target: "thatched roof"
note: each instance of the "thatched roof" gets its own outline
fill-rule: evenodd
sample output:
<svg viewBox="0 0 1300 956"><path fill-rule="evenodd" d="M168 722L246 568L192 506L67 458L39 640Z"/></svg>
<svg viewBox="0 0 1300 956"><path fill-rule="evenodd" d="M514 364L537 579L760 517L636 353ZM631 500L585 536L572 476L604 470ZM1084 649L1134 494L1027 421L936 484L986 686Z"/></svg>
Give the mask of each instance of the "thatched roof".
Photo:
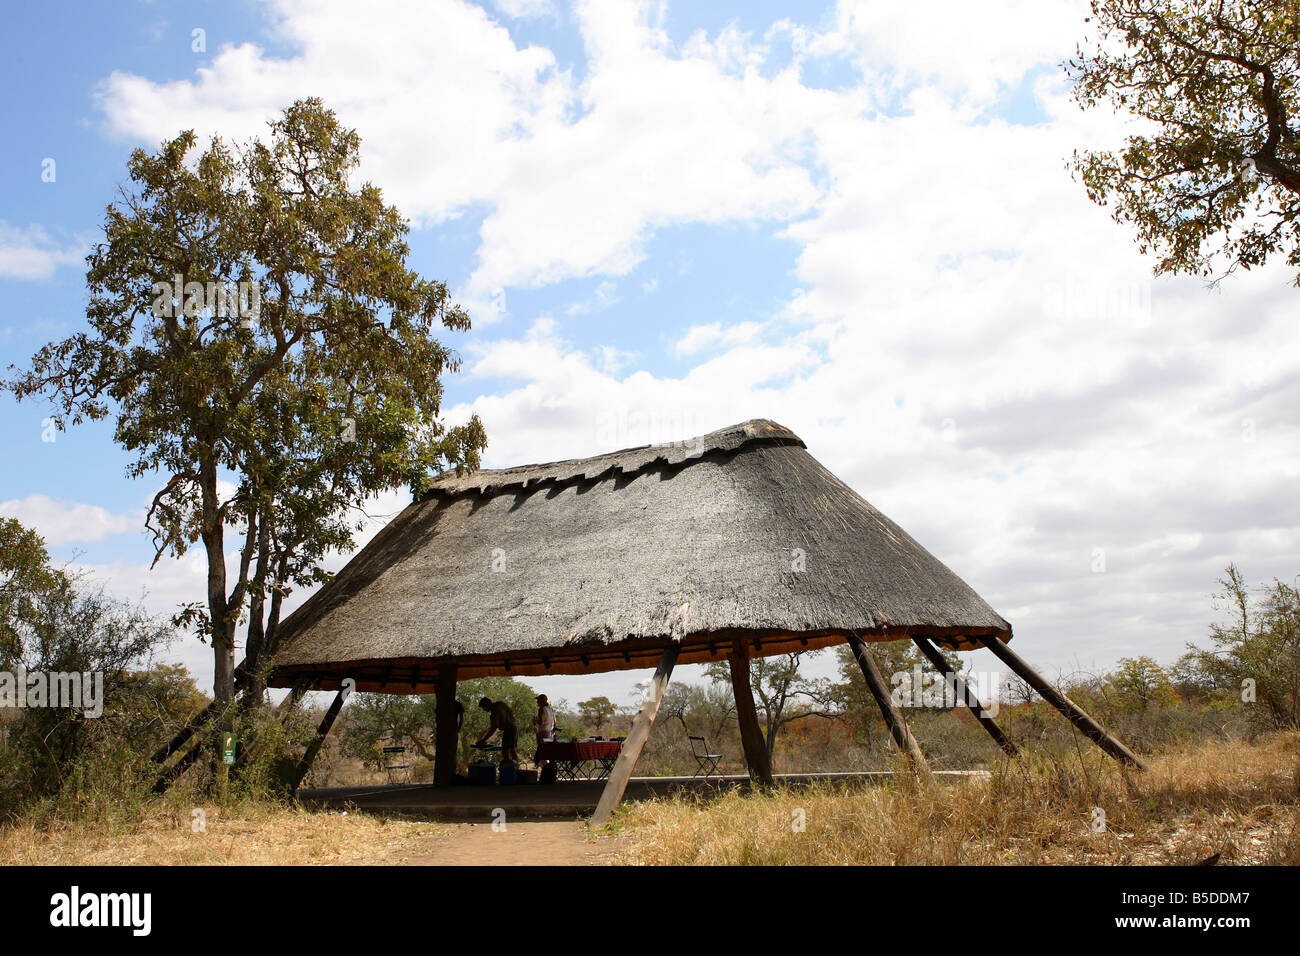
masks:
<svg viewBox="0 0 1300 956"><path fill-rule="evenodd" d="M344 676L355 676L360 690L429 691L441 662L456 661L460 679L498 674L578 673L653 666L668 641L681 641L681 663L717 659L740 636L756 656L837 643L850 630L872 641L927 635L948 646L973 647L980 636L1010 637L1011 629L972 589L896 525L818 463L795 434L768 420L754 420L674 445L641 447L589 458L444 477L386 526L340 573L284 622L272 685L285 687L310 676L315 687L332 687Z"/></svg>

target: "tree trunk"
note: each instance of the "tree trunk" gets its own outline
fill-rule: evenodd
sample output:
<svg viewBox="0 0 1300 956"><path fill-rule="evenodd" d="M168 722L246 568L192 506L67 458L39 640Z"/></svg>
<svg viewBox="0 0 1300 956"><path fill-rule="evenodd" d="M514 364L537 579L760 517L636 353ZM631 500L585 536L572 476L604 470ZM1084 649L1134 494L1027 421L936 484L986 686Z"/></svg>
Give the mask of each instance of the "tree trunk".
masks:
<svg viewBox="0 0 1300 956"><path fill-rule="evenodd" d="M266 628L264 617L269 566L269 522L264 514L257 530L257 561L254 576L255 583L250 596L249 621L247 632L244 663L248 676L248 683L245 688L242 699L245 710L255 710L264 700L266 690L265 673L265 648Z"/></svg>
<svg viewBox="0 0 1300 956"><path fill-rule="evenodd" d="M249 679L243 694L243 704L246 710L253 710L263 702L266 689L265 681L264 650L266 628L264 618L270 557L269 550L269 522L263 513L257 527L257 559L253 580L254 584L250 596L249 619L246 640L244 665Z"/></svg>
<svg viewBox="0 0 1300 956"><path fill-rule="evenodd" d="M771 784L773 780L771 756L760 730L752 690L749 660L743 640L736 640L732 651L728 656L738 723L747 767L752 782L764 786Z"/></svg>
<svg viewBox="0 0 1300 956"><path fill-rule="evenodd" d="M1273 156L1260 155L1255 157L1257 169L1273 177L1276 183L1282 186L1295 195L1300 196L1300 174L1279 161Z"/></svg>
<svg viewBox="0 0 1300 956"><path fill-rule="evenodd" d="M214 658L214 683L213 694L218 713L209 736L214 758L214 778L217 798L225 800L228 778L228 767L222 762L220 742L223 733L233 731L233 715L230 708L234 695L234 623L230 618L226 595L226 572L224 550L224 528L219 514L217 484L217 469L214 461L208 460L200 467L203 524L201 534L207 558L207 595L210 629Z"/></svg>
<svg viewBox="0 0 1300 956"><path fill-rule="evenodd" d="M208 602L211 621L211 638L214 655L214 678L213 697L220 705L228 705L233 698L234 686L234 637L225 596L225 573L221 534L212 536L204 534L209 565L208 578Z"/></svg>

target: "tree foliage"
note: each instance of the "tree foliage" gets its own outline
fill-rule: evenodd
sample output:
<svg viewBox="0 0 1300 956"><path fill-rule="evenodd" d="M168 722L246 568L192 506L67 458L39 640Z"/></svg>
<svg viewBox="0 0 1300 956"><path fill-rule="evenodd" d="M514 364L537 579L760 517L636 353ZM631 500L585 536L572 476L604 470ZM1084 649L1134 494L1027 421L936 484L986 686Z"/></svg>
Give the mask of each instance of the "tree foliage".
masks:
<svg viewBox="0 0 1300 956"><path fill-rule="evenodd" d="M1114 697L1116 708L1122 711L1143 712L1156 707L1174 705L1179 699L1169 672L1148 655L1135 658L1120 658L1117 669L1108 675L1106 691Z"/></svg>
<svg viewBox="0 0 1300 956"><path fill-rule="evenodd" d="M1135 226L1140 249L1158 256L1155 272L1213 275L1221 262L1223 274L1260 265L1276 252L1297 269L1296 284L1300 285L1300 96L1300 11L1285 0L1093 0L1091 18L1097 36L1065 64L1077 104L1088 110L1103 102L1137 117L1142 130L1127 137L1120 151L1076 151L1071 165L1095 202L1112 207L1115 220Z"/></svg>
<svg viewBox="0 0 1300 956"><path fill-rule="evenodd" d="M1243 576L1234 564L1230 564L1221 580L1221 597L1230 609L1233 619L1231 623L1211 625L1212 647L1207 649L1189 645L1189 657L1208 683L1248 703L1252 712L1258 715L1257 723L1273 728L1300 728L1300 590L1276 579L1260 601L1254 601Z"/></svg>
<svg viewBox="0 0 1300 956"><path fill-rule="evenodd" d="M318 561L330 549L348 550L360 523L357 507L378 492L406 485L418 490L439 471L475 465L486 440L478 418L450 430L439 420L443 373L457 369L458 357L433 336L437 327L466 330L470 317L449 301L445 284L424 279L406 266L408 225L372 183L353 185L361 140L316 99L293 103L270 127L270 138L234 148L216 137L201 153L193 131L182 133L152 154L136 149L127 164L131 185L107 210L103 237L88 257L89 329L40 349L28 370L6 384L20 398L42 394L53 400L57 427L113 416L116 441L134 455L127 474L163 478L146 518L159 556L201 545L207 560L207 593L177 615L215 649L217 700L232 699L235 630L242 617L249 621L246 666L260 701L259 675L274 652L281 600L292 587L319 581ZM237 537L236 571L226 574L227 531ZM232 304L221 291L238 282L250 293Z"/></svg>
<svg viewBox="0 0 1300 956"><path fill-rule="evenodd" d="M674 721L681 727L681 732L668 731L681 739L692 735L705 737L710 746L718 745L724 734L729 732L735 721L735 701L729 684L713 681L703 685L678 681L669 685L660 708L656 726L663 727Z"/></svg>
<svg viewBox="0 0 1300 956"><path fill-rule="evenodd" d="M578 703L578 716L583 723L594 730L596 734L601 734L616 714L616 706L605 696L597 696Z"/></svg>
<svg viewBox="0 0 1300 956"><path fill-rule="evenodd" d="M7 667L22 659L25 648L31 644L46 625L43 615L56 599L70 588L71 582L64 572L51 566L43 538L14 518L0 519L0 666Z"/></svg>
<svg viewBox="0 0 1300 956"><path fill-rule="evenodd" d="M98 676L101 697L81 682L82 705L27 707L5 712L0 769L0 814L63 790L79 791L83 786L116 787L124 782L141 784L147 776L144 755L204 703L183 669L151 669L153 654L173 639L173 630L140 607L117 600L82 577L51 567L41 538L11 518L0 524L0 562L7 642L3 665L18 694L27 693L23 674ZM88 696L99 696L97 714Z"/></svg>

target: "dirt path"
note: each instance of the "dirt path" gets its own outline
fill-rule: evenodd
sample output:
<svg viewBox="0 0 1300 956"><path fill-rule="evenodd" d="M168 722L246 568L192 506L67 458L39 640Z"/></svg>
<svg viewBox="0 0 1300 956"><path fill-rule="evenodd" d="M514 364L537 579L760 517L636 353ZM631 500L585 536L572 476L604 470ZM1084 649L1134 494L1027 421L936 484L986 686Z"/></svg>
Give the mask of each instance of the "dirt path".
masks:
<svg viewBox="0 0 1300 956"><path fill-rule="evenodd" d="M494 831L491 824L458 824L451 833L440 837L421 852L398 853L388 862L410 865L469 866L478 865L524 865L569 866L599 865L608 861L618 848L618 838L602 838L590 843L578 822L520 822L507 824L503 831Z"/></svg>

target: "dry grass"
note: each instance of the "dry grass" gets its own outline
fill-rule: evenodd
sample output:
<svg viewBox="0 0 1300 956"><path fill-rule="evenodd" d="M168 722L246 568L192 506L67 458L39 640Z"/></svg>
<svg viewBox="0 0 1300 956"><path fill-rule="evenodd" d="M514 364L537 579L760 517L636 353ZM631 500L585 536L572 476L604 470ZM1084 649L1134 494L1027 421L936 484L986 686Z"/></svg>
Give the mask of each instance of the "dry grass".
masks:
<svg viewBox="0 0 1300 956"><path fill-rule="evenodd" d="M904 775L896 785L846 791L823 788L744 795L732 792L710 801L686 797L627 805L616 819L615 862L637 864L1044 864L1064 863L1187 864L1221 852L1220 863L1300 864L1300 733L1246 742L1217 742L1151 759L1148 774L1126 774L1096 752L1082 750L1069 760L1028 756L1002 764L989 778L942 785L933 792L918 790ZM222 808L174 797L131 810L97 810L73 821L50 813L0 828L0 864L55 864L296 865L436 862L447 853L455 826L350 813L309 811L249 801ZM193 832L193 809L204 809L206 832ZM1097 808L1105 812L1105 829L1094 830ZM795 830L796 811L802 811L803 830Z"/></svg>
<svg viewBox="0 0 1300 956"><path fill-rule="evenodd" d="M1126 774L1095 752L1081 751L1069 760L1024 756L1000 765L989 778L943 785L928 793L903 780L896 785L849 791L821 788L746 795L732 792L711 801L681 797L626 806L615 821L628 842L616 862L635 864L951 865L956 864L1190 864L1221 852L1220 863L1300 865L1300 734L1290 732L1256 742L1213 742L1150 760L1147 774Z"/></svg>
<svg viewBox="0 0 1300 956"><path fill-rule="evenodd" d="M423 821L388 820L356 813L308 811L276 805L248 802L225 808L158 801L128 818L75 821L56 820L0 827L0 864L39 865L294 865L402 863L416 854L427 853L451 828ZM193 809L204 809L206 832L193 831Z"/></svg>

